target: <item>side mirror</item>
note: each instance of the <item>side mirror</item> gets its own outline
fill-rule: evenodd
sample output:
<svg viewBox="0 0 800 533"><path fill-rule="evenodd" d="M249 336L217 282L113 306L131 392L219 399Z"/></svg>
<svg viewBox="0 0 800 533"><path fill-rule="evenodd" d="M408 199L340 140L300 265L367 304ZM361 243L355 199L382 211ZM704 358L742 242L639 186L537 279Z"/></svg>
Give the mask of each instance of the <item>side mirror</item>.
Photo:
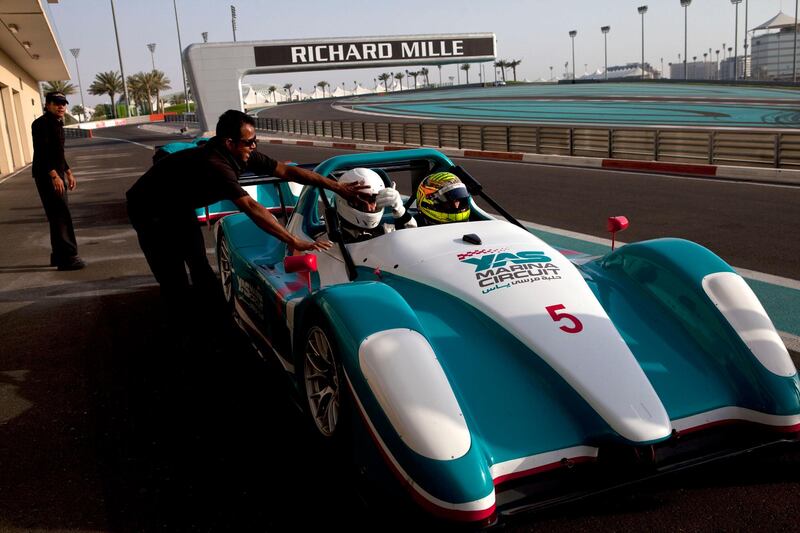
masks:
<svg viewBox="0 0 800 533"><path fill-rule="evenodd" d="M309 293L312 291L310 272L317 272L317 256L313 254L300 255L288 256L284 258L284 268L286 273L294 273L299 272L305 279Z"/></svg>
<svg viewBox="0 0 800 533"><path fill-rule="evenodd" d="M624 230L628 228L629 224L628 219L624 216L613 216L608 218L607 223L607 229L612 235L612 252L615 248L615 236L616 232Z"/></svg>

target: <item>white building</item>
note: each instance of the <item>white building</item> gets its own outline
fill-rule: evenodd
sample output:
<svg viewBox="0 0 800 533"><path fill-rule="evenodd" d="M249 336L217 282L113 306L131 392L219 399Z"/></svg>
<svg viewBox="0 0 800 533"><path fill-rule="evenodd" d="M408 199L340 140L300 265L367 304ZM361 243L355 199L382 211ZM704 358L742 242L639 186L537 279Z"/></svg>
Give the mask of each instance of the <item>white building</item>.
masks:
<svg viewBox="0 0 800 533"><path fill-rule="evenodd" d="M67 80L71 78L45 2L41 0L18 0L14 2L0 2L0 113L0 176L21 168L32 161L31 122L43 114L43 105L38 85L38 81L53 80ZM80 97L77 93L69 96L72 104L80 103ZM51 4L58 0L50 0Z"/></svg>
<svg viewBox="0 0 800 533"><path fill-rule="evenodd" d="M686 63L686 70L689 76L684 76L684 63L676 63L670 64L670 79L679 80L687 79L690 80L714 80L719 79L719 70L716 61L693 61Z"/></svg>
<svg viewBox="0 0 800 533"><path fill-rule="evenodd" d="M778 80L791 81L793 73L794 47L795 35L797 30L794 17L779 12L776 16L752 30L753 34L752 38L751 69L752 78L764 80ZM756 35L759 31L764 33Z"/></svg>
<svg viewBox="0 0 800 533"><path fill-rule="evenodd" d="M642 68L639 62L622 65L614 66L608 68L608 79L642 79ZM649 63L645 63L644 68L644 75L645 79L657 79L661 77L661 73L652 67ZM582 76L578 79L585 80L603 80L607 78L603 69L599 69L596 71Z"/></svg>

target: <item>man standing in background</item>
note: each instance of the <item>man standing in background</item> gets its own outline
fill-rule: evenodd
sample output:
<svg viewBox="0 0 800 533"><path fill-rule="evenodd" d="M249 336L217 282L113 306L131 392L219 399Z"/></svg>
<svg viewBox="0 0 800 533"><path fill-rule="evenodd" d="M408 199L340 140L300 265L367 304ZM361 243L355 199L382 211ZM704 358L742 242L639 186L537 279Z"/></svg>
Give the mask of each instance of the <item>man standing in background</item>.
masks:
<svg viewBox="0 0 800 533"><path fill-rule="evenodd" d="M51 252L50 265L55 266L60 270L78 270L84 268L85 264L78 255L77 246L72 220L68 205L68 191L76 189L76 180L64 157L64 141L63 120L68 102L64 94L60 92L51 92L46 94L45 105L45 113L32 123L32 134L34 150L32 172L50 227Z"/></svg>

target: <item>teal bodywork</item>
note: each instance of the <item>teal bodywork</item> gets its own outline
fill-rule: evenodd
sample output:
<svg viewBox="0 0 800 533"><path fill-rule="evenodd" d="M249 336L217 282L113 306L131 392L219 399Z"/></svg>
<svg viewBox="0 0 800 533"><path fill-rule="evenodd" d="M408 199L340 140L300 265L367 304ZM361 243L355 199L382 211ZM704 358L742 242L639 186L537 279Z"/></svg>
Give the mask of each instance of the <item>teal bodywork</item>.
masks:
<svg viewBox="0 0 800 533"><path fill-rule="evenodd" d="M311 326L322 322L334 333L336 348L349 382L368 419L390 453L413 482L438 500L456 504L481 500L495 491L491 465L553 451L584 446L627 445L566 381L527 346L507 332L502 325L455 296L398 275L358 266L354 281L320 288L317 274L310 275L311 292L305 274L287 274L283 266L287 246L258 229L245 215L237 214L222 219L219 236L229 244L235 296L254 325L286 364L294 365L301 360L297 352ZM678 239L661 239L626 245L578 268L662 400L671 421L733 405L772 415L797 415L800 411L800 381L797 374L780 378L763 367L703 291L702 280L708 274L734 271L721 258L695 243ZM464 456L448 461L427 459L408 447L397 433L359 366L359 346L372 333L399 328L418 331L430 344L452 388L471 434L471 447ZM452 167L452 161L431 149L338 156L316 167L323 176L351 166L388 164L399 161L424 160L437 169ZM318 217L318 192L307 189L296 206L295 216L303 216L308 236L325 225ZM291 330L286 316L288 301L295 301ZM297 374L287 367L287 374L300 391Z"/></svg>

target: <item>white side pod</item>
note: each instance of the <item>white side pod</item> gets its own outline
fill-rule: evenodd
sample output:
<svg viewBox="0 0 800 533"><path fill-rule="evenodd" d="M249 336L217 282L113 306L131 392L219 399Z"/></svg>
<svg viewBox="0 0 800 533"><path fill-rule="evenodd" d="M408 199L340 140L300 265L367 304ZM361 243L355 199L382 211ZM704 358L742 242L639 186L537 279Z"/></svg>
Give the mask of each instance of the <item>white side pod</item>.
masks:
<svg viewBox="0 0 800 533"><path fill-rule="evenodd" d="M393 329L379 332L367 337L359 348L359 359L362 371L372 391L395 430L407 446L424 457L439 460L452 460L463 456L470 450L471 437L459 405L446 376L433 350L425 338L418 332L407 329Z"/></svg>
<svg viewBox="0 0 800 533"><path fill-rule="evenodd" d="M761 303L741 276L732 272L718 272L704 277L701 283L705 292L758 360L767 370L779 376L788 377L793 376L797 371L786 348Z"/></svg>

